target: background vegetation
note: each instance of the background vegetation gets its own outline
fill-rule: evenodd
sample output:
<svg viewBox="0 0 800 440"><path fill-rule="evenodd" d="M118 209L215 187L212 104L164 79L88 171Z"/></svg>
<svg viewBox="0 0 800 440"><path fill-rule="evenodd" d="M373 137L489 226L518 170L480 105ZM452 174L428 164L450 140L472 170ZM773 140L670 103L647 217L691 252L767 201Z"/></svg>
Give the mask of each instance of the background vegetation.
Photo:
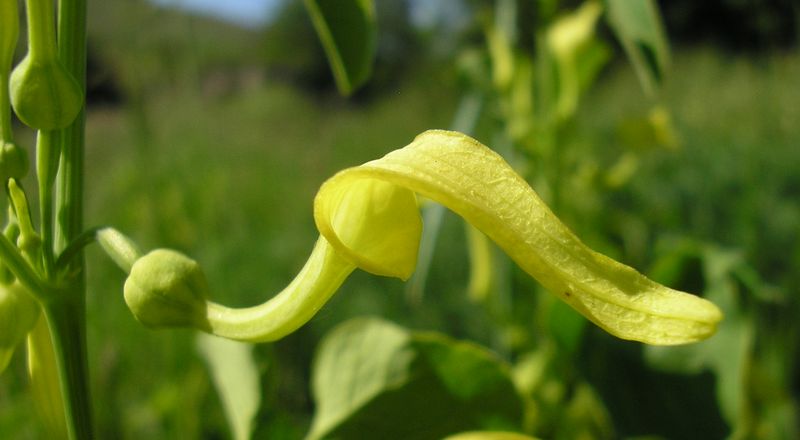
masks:
<svg viewBox="0 0 800 440"><path fill-rule="evenodd" d="M726 320L717 338L690 348L667 351L619 341L536 295L537 285L508 265L508 294L486 303L467 300L469 268L462 224L452 215L444 218L424 297L410 297L403 282L356 273L311 323L282 341L255 347L263 393L255 438L299 438L307 431L315 408L309 389L313 353L324 334L347 319L372 314L413 329L434 330L487 345L530 376L528 397L538 402L532 423L543 437L575 438L579 434L613 437L720 438L746 432L762 438L790 438L798 433L800 272L800 62L797 6L775 0L749 11L744 2L671 2L664 10L673 58L661 99L671 115L674 138L665 144L647 132L641 118L651 109L619 47L562 134L563 150L591 160L566 163L557 212L587 243L674 287L711 297L725 310ZM338 169L367 161L404 145L425 129L450 127L464 81L456 67L459 49L479 42L482 33L468 14L481 10L477 2L465 2L466 19L430 27L413 26L405 2L377 2L380 31L376 71L366 87L347 100L337 94L319 43L299 2L291 2L265 29L248 29L138 1L90 1L90 82L87 135L88 224L113 224L147 248L167 246L184 251L204 264L217 301L240 306L256 304L284 287L304 261L317 235L310 210L317 187ZM191 331L147 331L133 319L121 297L123 274L97 253L89 252L89 312L90 361L98 438L228 438L225 415ZM0 432L6 438L37 438L35 414L26 392L24 362L14 362L0 380ZM476 128L475 136L490 145L496 110L489 108ZM706 27L712 7L730 20ZM637 159L628 169L620 160L631 154Z"/></svg>

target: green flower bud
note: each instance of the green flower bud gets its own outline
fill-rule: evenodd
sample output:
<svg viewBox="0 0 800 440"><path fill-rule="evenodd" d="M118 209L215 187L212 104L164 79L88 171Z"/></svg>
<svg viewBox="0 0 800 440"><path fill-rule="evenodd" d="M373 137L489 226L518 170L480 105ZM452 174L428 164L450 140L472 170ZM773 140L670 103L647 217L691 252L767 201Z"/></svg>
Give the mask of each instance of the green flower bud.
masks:
<svg viewBox="0 0 800 440"><path fill-rule="evenodd" d="M27 152L22 148L13 142L3 142L0 146L0 181L4 182L11 178L20 180L26 176L29 168L29 162Z"/></svg>
<svg viewBox="0 0 800 440"><path fill-rule="evenodd" d="M15 347L21 342L36 323L39 315L39 305L32 295L20 284L16 282L9 285L0 285L0 372L5 368Z"/></svg>
<svg viewBox="0 0 800 440"><path fill-rule="evenodd" d="M166 249L157 249L138 259L133 265L124 286L124 297L129 308L138 320L145 325L153 327L174 326L193 326L207 329L206 312L206 300L208 289L206 277L197 262L178 252Z"/></svg>
<svg viewBox="0 0 800 440"><path fill-rule="evenodd" d="M66 127L75 120L83 105L83 94L80 85L57 58L33 57L29 55L20 62L11 74L10 85L11 103L19 119L32 128L42 130L53 130Z"/></svg>

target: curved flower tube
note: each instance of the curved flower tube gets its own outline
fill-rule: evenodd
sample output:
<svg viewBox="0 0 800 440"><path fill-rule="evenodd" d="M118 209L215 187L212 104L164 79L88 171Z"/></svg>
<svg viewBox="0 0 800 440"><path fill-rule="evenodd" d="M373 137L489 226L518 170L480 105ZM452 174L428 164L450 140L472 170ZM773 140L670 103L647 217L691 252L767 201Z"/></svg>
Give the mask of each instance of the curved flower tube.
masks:
<svg viewBox="0 0 800 440"><path fill-rule="evenodd" d="M189 307L195 326L223 337L254 342L278 339L308 321L331 296L355 267L374 274L407 279L414 270L422 226L415 194L435 200L458 214L493 240L527 273L590 320L616 337L660 345L689 343L712 336L722 315L718 308L707 300L660 285L628 267L588 248L557 218L532 189L499 155L470 137L456 132L433 130L419 135L411 144L374 161L341 171L323 184L315 198L314 218L321 235L305 267L285 290L262 305L234 310L205 300L205 308ZM126 284L126 301L128 297L128 284L151 276L148 270L137 270L137 261ZM169 297L169 286L160 290L159 298ZM148 289L137 289L139 296L146 297Z"/></svg>

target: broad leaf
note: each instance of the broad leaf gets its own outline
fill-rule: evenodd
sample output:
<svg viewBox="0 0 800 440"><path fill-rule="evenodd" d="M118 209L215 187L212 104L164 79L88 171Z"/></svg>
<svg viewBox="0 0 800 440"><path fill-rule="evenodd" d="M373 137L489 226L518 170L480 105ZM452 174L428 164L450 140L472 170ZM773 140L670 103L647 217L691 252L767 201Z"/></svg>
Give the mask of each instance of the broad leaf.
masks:
<svg viewBox="0 0 800 440"><path fill-rule="evenodd" d="M476 429L517 429L521 418L521 402L510 379L507 366L484 349L472 344L454 341L442 335L430 333L415 333L379 319L361 318L344 323L330 333L323 341L315 359L312 382L317 408L309 438L361 438L368 432L370 438L393 439L437 439L453 433Z"/></svg>
<svg viewBox="0 0 800 440"><path fill-rule="evenodd" d="M349 95L369 78L375 53L377 34L373 0L306 0L305 4L327 55L338 87L341 93Z"/></svg>
<svg viewBox="0 0 800 440"><path fill-rule="evenodd" d="M259 376L252 353L252 345L200 333L197 339L197 343L199 351L208 363L212 376L235 440L245 440L250 438L253 428L253 420L259 408L261 399L261 391L259 381Z"/></svg>

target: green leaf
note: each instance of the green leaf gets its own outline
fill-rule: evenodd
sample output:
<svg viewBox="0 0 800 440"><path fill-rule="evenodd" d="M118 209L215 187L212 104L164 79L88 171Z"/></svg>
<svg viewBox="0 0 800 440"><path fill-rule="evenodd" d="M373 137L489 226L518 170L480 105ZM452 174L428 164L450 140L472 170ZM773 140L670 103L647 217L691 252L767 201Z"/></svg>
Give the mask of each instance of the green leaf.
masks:
<svg viewBox="0 0 800 440"><path fill-rule="evenodd" d="M200 333L197 339L198 350L208 363L215 384L235 440L245 440L251 438L254 418L260 406L261 392L259 381L259 374L252 353L252 345Z"/></svg>
<svg viewBox="0 0 800 440"><path fill-rule="evenodd" d="M632 63L641 84L646 93L653 95L662 84L669 58L669 52L667 40L661 20L658 6L654 0L606 0L608 22L619 40Z"/></svg>
<svg viewBox="0 0 800 440"><path fill-rule="evenodd" d="M362 318L349 321L334 329L322 342L314 362L312 385L317 408L309 439L336 438L363 438L365 432L372 438L391 439L437 439L453 433L478 429L515 430L519 428L522 405L509 376L508 367L485 349L469 343L455 341L439 334L411 332L393 324L374 318Z"/></svg>
<svg viewBox="0 0 800 440"><path fill-rule="evenodd" d="M335 329L323 340L314 361L312 384L317 409L309 438L321 438L344 422L361 408L387 390L400 387L410 381L409 373L416 356L410 346L410 335L402 328L374 319L359 319L346 322Z"/></svg>
<svg viewBox="0 0 800 440"><path fill-rule="evenodd" d="M376 47L377 29L373 2L369 0L306 0L305 4L328 58L338 87L341 93L349 95L370 77Z"/></svg>

